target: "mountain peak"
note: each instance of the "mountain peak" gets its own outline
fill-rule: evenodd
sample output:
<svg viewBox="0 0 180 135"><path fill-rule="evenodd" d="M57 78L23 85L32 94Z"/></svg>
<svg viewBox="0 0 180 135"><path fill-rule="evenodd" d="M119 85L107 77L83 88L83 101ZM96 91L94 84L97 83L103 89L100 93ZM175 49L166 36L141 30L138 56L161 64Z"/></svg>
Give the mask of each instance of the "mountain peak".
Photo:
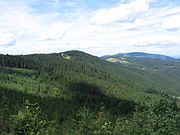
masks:
<svg viewBox="0 0 180 135"><path fill-rule="evenodd" d="M160 54L154 54L142 52L131 52L127 53L120 53L113 55L110 55L102 56L102 58L112 57L113 56L113 57L116 56L123 56L123 55L135 57L144 57L156 59L169 60L177 60L175 58L168 56Z"/></svg>

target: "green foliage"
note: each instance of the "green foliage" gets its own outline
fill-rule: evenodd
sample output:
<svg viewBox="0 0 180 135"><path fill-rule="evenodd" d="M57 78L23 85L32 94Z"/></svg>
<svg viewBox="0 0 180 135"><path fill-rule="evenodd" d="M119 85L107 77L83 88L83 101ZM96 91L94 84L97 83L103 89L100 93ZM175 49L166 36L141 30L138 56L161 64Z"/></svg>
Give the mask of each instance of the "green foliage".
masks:
<svg viewBox="0 0 180 135"><path fill-rule="evenodd" d="M120 64L119 62L119 66L122 66L123 71L126 66L127 70L127 74L120 72L122 71L117 71L122 75L131 77L132 79L146 88L153 88L157 90L166 91L164 92L173 93L170 95L175 95L175 94L179 95L179 90L180 70L180 62L176 60L169 60L155 59L144 57L133 57L129 56L115 55L116 56L108 57L109 58L113 58L119 60L127 61L128 62L132 64ZM133 71L132 72L130 75L129 71Z"/></svg>
<svg viewBox="0 0 180 135"><path fill-rule="evenodd" d="M177 135L179 132L180 134L180 120L180 113L178 109L177 104L173 101L165 99L162 98L156 101L151 100L153 99L145 98L145 100L141 102L141 106L137 106L136 110L131 118L122 118L117 121L117 124L115 132L118 135L144 135Z"/></svg>
<svg viewBox="0 0 180 135"><path fill-rule="evenodd" d="M49 135L51 131L50 132L48 128L48 122L42 118L42 115L39 106L36 105L38 104L30 104L29 101L26 100L23 108L19 110L17 115L13 115L12 118L12 129L14 134L17 135L45 135L45 134ZM52 130L51 128L50 130Z"/></svg>
<svg viewBox="0 0 180 135"><path fill-rule="evenodd" d="M111 63L97 57L78 51L64 52L64 56L58 53L50 54L18 55L20 56L0 55L0 130L1 134L7 134L11 133L21 134L66 135L82 135L86 134L91 135L116 135L122 134L126 135L131 134L155 135L164 134L177 134L179 127L179 111L177 108L176 103L170 100L159 99L159 96L170 99L179 95L180 63L173 61L165 61L153 59L127 57L123 59L132 64L115 63ZM143 99L137 97L149 95L153 99ZM23 103L26 98L33 103L38 103L39 107L37 104ZM9 118L13 115L12 119Z"/></svg>
<svg viewBox="0 0 180 135"><path fill-rule="evenodd" d="M113 128L112 124L108 119L104 111L103 107L101 107L100 111L97 113L90 112L92 111L84 106L83 108L81 108L77 115L76 119L73 120L73 127L68 134L69 135L113 135Z"/></svg>
<svg viewBox="0 0 180 135"><path fill-rule="evenodd" d="M0 134L6 134L10 132L10 127L9 129L10 125L10 115L9 104L6 96L4 94L0 103Z"/></svg>

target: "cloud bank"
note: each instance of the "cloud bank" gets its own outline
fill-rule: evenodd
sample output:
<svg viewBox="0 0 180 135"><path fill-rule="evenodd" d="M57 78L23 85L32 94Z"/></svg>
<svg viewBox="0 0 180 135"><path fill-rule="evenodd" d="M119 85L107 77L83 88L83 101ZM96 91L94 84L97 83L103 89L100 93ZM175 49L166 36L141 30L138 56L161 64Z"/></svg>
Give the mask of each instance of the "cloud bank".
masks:
<svg viewBox="0 0 180 135"><path fill-rule="evenodd" d="M24 0L7 0L0 3L0 53L7 54L19 54L42 53L47 53L58 52L75 49L81 50L96 55L100 55L124 52L139 51L164 54L172 56L180 56L180 6L178 2L168 0L164 2L157 0L141 0L119 1L115 4L109 3L112 7L97 6L98 9L94 9L81 6L89 3L85 2L82 4L75 0L70 0L65 2L60 0L50 0L42 2L35 0L28 2Z"/></svg>

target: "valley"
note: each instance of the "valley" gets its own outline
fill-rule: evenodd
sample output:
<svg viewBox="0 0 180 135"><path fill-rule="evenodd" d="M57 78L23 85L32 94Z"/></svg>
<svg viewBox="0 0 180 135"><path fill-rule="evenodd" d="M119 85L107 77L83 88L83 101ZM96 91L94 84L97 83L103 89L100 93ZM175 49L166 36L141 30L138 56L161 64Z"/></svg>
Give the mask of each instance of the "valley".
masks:
<svg viewBox="0 0 180 135"><path fill-rule="evenodd" d="M0 118L1 134L10 134L13 132L20 135L28 125L24 124L28 120L36 123L38 128L36 131L33 127L33 124L29 126L29 132L40 132L40 134L79 135L83 135L87 134L92 135L106 135L117 134L115 135L125 134L129 135L134 134L157 134L164 134L168 133L175 135L179 133L179 100L175 98L180 96L180 64L179 60L159 58L139 57L124 55L117 55L102 57L93 56L81 51L74 50L60 53L23 55L0 55L0 111L2 118ZM144 121L148 127L152 132L142 125ZM169 123L163 124L164 119L169 120ZM162 130L155 128L154 125L162 127ZM38 115L36 119L31 115ZM38 122L44 121L44 125Z"/></svg>

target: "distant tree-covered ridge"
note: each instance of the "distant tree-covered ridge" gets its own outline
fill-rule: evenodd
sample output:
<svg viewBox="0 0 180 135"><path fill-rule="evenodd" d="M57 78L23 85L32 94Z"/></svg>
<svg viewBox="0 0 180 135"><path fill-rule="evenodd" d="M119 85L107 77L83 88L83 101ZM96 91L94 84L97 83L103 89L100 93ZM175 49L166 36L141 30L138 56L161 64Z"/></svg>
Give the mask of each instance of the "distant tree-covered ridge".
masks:
<svg viewBox="0 0 180 135"><path fill-rule="evenodd" d="M160 54L145 53L143 52L131 52L129 53L120 53L113 55L106 55L101 57L104 58L112 57L123 56L127 56L140 57L143 58L141 57L148 58L156 59L165 60L176 60L176 58L164 55Z"/></svg>
<svg viewBox="0 0 180 135"><path fill-rule="evenodd" d="M0 55L0 134L5 135L93 135L149 135L178 135L180 127L179 122L180 119L179 100L175 98L180 95L180 63L176 61L172 61L144 58L128 57L123 60L129 63L117 63L109 62L104 59L78 51L69 51L60 53L46 54L18 55L14 56L10 55ZM118 59L123 59L119 57Z"/></svg>

